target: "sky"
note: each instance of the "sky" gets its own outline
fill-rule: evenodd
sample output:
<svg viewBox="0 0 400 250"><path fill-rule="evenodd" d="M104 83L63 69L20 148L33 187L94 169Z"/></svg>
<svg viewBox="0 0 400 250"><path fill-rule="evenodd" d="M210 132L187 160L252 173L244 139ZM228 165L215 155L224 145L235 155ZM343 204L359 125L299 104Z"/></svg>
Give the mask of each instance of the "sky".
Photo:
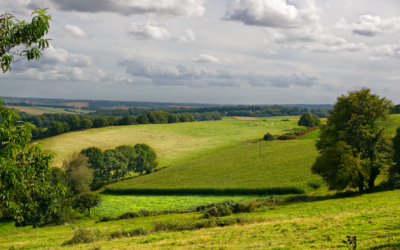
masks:
<svg viewBox="0 0 400 250"><path fill-rule="evenodd" d="M45 50L39 61L22 61L12 64L12 71L0 75L0 96L78 99L192 103L237 104L333 104L339 95L366 87L382 97L386 97L396 104L400 103L400 1L394 0L166 0L0 0L0 12L12 13L20 20L30 21L32 11L37 7L48 7L51 15L50 31L46 38L51 38L51 47Z"/></svg>

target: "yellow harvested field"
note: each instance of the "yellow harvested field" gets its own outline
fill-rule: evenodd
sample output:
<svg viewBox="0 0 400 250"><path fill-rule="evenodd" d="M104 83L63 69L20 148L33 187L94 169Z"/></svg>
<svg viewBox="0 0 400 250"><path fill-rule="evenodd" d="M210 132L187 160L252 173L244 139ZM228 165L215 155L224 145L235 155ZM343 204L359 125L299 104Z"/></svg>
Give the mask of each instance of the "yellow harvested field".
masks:
<svg viewBox="0 0 400 250"><path fill-rule="evenodd" d="M235 119L239 121L258 121L260 120L252 117L232 117Z"/></svg>

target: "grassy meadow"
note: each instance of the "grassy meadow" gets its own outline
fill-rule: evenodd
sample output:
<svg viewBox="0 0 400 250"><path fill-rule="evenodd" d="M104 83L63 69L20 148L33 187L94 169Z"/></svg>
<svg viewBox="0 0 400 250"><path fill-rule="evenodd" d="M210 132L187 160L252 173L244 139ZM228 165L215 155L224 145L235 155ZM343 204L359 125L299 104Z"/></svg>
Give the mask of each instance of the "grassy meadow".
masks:
<svg viewBox="0 0 400 250"><path fill-rule="evenodd" d="M140 177L109 185L106 190L111 192L122 193L177 194L192 193L205 194L219 193L236 194L246 193L246 190L256 190L247 192L252 193L259 193L258 188L261 193L272 192L267 188L277 188L306 187L307 182L312 181L317 181L321 178L312 174L310 169L315 160L317 153L315 146L315 140L294 140L292 141L283 141L261 142L261 157L259 157L260 151L260 143L238 147L208 156L171 167L155 173Z"/></svg>
<svg viewBox="0 0 400 250"><path fill-rule="evenodd" d="M50 250L59 249L93 249L101 245L101 250L122 249L244 249L269 249L273 250L284 249L347 249L342 241L346 239L346 235L357 236L358 242L357 250L400 249L400 229L398 221L400 209L400 190L361 195L344 198L325 199L326 191L322 190L318 193L310 194L310 201L285 203L274 207L262 207L253 212L240 215L231 215L223 218L234 218L241 216L246 220L253 222L231 226L210 228L191 231L169 232L158 232L143 236L125 237L110 240L106 239L92 243L65 246L61 247L63 242L72 238L74 230L81 227L90 228L95 228L110 232L120 229L129 229L141 227L153 229L153 222L173 222L198 220L202 214L196 213L163 215L151 217L145 217L100 223L94 223L95 219L88 218L69 225L33 229L29 227L23 228L14 228L12 223L0 223L0 249L9 249L12 245L17 248Z"/></svg>
<svg viewBox="0 0 400 250"><path fill-rule="evenodd" d="M165 196L159 195L122 195L102 193L101 194L103 201L101 206L93 209L94 215L97 216L106 216L104 215L118 216L126 212L131 211L137 212L142 209L145 209L151 211L162 211L174 209L184 209L193 207L200 204L216 203L224 200L231 199L238 201L243 200L250 200L256 198L256 196L222 196L200 195L194 195L186 196L180 195L176 196L172 195Z"/></svg>
<svg viewBox="0 0 400 250"><path fill-rule="evenodd" d="M291 129L298 126L296 122L265 122L243 121L212 121L208 122L179 123L175 124L154 124L129 126L111 127L66 133L36 142L41 144L43 149L55 153L54 167L62 165L63 160L80 151L85 148L95 146L101 148L102 150L114 148L121 145L134 145L138 143L145 143L151 146L157 153L160 167L175 165L216 153L239 146L245 145L247 140L257 138L261 138L268 132L275 134L282 134Z"/></svg>

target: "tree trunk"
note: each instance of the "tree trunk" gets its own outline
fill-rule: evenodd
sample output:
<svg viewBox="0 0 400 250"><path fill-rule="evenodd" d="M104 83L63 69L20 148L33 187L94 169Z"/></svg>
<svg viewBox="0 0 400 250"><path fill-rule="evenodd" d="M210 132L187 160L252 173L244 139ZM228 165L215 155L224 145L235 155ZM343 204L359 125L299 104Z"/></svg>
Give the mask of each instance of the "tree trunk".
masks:
<svg viewBox="0 0 400 250"><path fill-rule="evenodd" d="M91 211L89 207L88 209L89 215L91 215Z"/></svg>
<svg viewBox="0 0 400 250"><path fill-rule="evenodd" d="M368 186L370 188L374 188L375 186L375 182L376 176L375 176L372 174L371 174L369 179Z"/></svg>
<svg viewBox="0 0 400 250"><path fill-rule="evenodd" d="M360 172L359 174L359 193L363 193L364 189L364 177Z"/></svg>

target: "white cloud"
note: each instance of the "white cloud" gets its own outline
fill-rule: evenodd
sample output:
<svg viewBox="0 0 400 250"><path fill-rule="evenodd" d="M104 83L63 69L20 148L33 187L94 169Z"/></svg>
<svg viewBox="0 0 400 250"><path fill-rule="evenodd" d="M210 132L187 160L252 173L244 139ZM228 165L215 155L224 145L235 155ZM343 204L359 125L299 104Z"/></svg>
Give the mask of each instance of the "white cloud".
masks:
<svg viewBox="0 0 400 250"><path fill-rule="evenodd" d="M395 59L400 59L400 45L381 45L383 46L379 46L375 47L372 49L370 59L372 60L376 60Z"/></svg>
<svg viewBox="0 0 400 250"><path fill-rule="evenodd" d="M192 29L189 28L185 30L180 36L178 40L180 42L194 42L196 40L196 36Z"/></svg>
<svg viewBox="0 0 400 250"><path fill-rule="evenodd" d="M38 6L45 6L57 9L63 11L85 12L94 13L107 12L116 13L127 16L138 14L151 14L159 16L173 16L196 17L203 16L206 8L203 6L204 0L84 0L86 1L78 0L32 0L27 4L24 5L32 10Z"/></svg>
<svg viewBox="0 0 400 250"><path fill-rule="evenodd" d="M73 54L61 48L55 48L51 46L43 51L43 55L38 63L41 67L51 67L56 66L60 64L73 67L88 67L93 65L95 61L94 60L91 56L84 55L80 54ZM33 64L29 63L28 62L28 67Z"/></svg>
<svg viewBox="0 0 400 250"><path fill-rule="evenodd" d="M218 63L221 61L216 57L214 57L206 54L202 54L198 56L194 58L193 57L191 61L195 63Z"/></svg>
<svg viewBox="0 0 400 250"><path fill-rule="evenodd" d="M366 50L367 46L364 44L357 44L348 42L347 40L327 33L319 24L315 26L298 29L285 30L281 29L265 29L268 35L268 36L265 40L265 45L269 50L278 49L289 49L294 50L298 49L308 51L320 53L336 53L345 51L352 52Z"/></svg>
<svg viewBox="0 0 400 250"><path fill-rule="evenodd" d="M65 25L64 28L65 31L73 37L76 38L85 38L89 36L77 26L69 25Z"/></svg>
<svg viewBox="0 0 400 250"><path fill-rule="evenodd" d="M158 62L150 59L137 56L127 56L118 60L118 65L125 68L127 74L135 78L139 78L147 79L146 83L150 83L156 85L179 86L208 87L212 86L229 87L239 87L244 85L254 87L271 87L286 88L293 85L298 86L309 87L317 84L322 78L317 75L311 75L304 73L296 73L288 75L269 75L246 73L241 73L229 71L224 69L220 69L215 71L211 71L200 67L188 65L180 65L174 66L169 63Z"/></svg>
<svg viewBox="0 0 400 250"><path fill-rule="evenodd" d="M396 76L394 77L389 77L385 78L386 80L399 81L400 80L400 76Z"/></svg>
<svg viewBox="0 0 400 250"><path fill-rule="evenodd" d="M289 28L298 28L315 22L320 19L317 13L317 9L314 4L314 0L296 1L297 5L303 5L304 8L297 8L295 4L290 4L285 0L236 0L235 2L231 3L225 17L226 20L237 21L241 22L247 25L291 29Z"/></svg>
<svg viewBox="0 0 400 250"><path fill-rule="evenodd" d="M156 27L157 23L152 21L149 21L145 23L131 23L130 27L128 31L128 34L134 36L139 39L144 40L164 40L169 39L171 35L168 31L168 30L162 27L157 26Z"/></svg>
<svg viewBox="0 0 400 250"><path fill-rule="evenodd" d="M342 17L334 26L334 28L344 30L351 30L353 34L371 37L385 33L396 32L400 31L400 17L393 17L385 19L382 19L378 16L364 15L360 16L358 22L354 23L349 23Z"/></svg>
<svg viewBox="0 0 400 250"><path fill-rule="evenodd" d="M72 14L74 15L74 16L84 21L89 22L93 21L92 18L91 18L85 13L76 12Z"/></svg>

